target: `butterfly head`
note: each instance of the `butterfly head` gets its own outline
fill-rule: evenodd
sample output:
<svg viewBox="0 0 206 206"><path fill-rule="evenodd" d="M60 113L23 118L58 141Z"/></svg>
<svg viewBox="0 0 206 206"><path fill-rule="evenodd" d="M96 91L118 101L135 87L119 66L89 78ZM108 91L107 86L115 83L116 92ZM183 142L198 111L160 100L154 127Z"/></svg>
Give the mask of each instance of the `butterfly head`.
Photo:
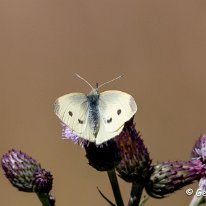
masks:
<svg viewBox="0 0 206 206"><path fill-rule="evenodd" d="M99 85L97 81L96 86L94 89L92 86L92 91L90 93L98 95L99 93Z"/></svg>
<svg viewBox="0 0 206 206"><path fill-rule="evenodd" d="M92 89L90 93L88 94L91 95L99 95L99 90L98 83L96 83L96 87L94 89L92 86Z"/></svg>

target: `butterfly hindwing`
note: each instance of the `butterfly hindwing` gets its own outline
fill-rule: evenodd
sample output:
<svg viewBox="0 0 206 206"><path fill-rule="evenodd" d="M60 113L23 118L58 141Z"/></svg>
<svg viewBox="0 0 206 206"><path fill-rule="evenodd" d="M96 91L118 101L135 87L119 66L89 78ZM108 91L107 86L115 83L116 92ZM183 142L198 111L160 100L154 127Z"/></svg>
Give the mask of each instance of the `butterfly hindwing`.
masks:
<svg viewBox="0 0 206 206"><path fill-rule="evenodd" d="M118 130L114 131L108 131L106 126L105 128L105 123L104 123L102 118L100 118L100 126L96 139L96 144L98 145L103 143L109 140L118 135L119 135L122 130L124 126L123 124Z"/></svg>
<svg viewBox="0 0 206 206"><path fill-rule="evenodd" d="M85 94L81 93L72 93L65 95L57 99L54 104L55 109L54 109L56 114L60 119L60 120L68 126L73 131L81 137L85 139L90 139L91 133L90 135L90 131L88 128L88 104L87 99Z"/></svg>

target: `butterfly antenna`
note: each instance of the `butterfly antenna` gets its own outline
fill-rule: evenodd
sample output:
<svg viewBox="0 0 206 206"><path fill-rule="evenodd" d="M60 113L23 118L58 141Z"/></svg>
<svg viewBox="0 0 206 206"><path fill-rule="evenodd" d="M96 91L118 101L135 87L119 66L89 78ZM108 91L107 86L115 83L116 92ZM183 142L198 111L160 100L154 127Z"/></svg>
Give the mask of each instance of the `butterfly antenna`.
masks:
<svg viewBox="0 0 206 206"><path fill-rule="evenodd" d="M90 83L82 77L76 73L76 76L81 79L89 85L92 89L93 91L94 89Z"/></svg>
<svg viewBox="0 0 206 206"><path fill-rule="evenodd" d="M98 87L98 89L103 86L109 83L119 79L123 77L123 75L121 75L113 79L102 84Z"/></svg>

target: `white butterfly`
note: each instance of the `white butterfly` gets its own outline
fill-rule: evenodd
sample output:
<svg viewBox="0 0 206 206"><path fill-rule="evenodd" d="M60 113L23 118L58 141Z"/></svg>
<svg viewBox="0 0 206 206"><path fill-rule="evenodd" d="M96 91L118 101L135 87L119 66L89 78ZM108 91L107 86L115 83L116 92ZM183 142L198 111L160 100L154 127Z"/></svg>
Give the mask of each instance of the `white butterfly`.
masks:
<svg viewBox="0 0 206 206"><path fill-rule="evenodd" d="M85 81L93 90L87 95L80 93L73 93L67 94L57 99L54 104L54 109L55 113L60 119L64 123L75 133L80 137L91 142L93 142L98 145L103 143L120 134L124 126L125 122L132 118L132 116L137 112L137 106L134 98L130 95L124 92L113 90L106 91L101 93L98 92L98 89L102 86L121 77L121 76L103 84L96 88L94 88L84 79L78 75L77 76Z"/></svg>

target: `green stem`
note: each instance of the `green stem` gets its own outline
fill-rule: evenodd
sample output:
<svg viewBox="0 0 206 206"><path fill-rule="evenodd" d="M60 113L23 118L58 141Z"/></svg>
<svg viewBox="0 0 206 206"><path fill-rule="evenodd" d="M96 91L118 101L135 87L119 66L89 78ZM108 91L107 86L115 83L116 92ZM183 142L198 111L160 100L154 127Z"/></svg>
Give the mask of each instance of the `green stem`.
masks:
<svg viewBox="0 0 206 206"><path fill-rule="evenodd" d="M192 200L189 205L190 206L198 206L202 203L203 199L202 195L200 196L194 195Z"/></svg>
<svg viewBox="0 0 206 206"><path fill-rule="evenodd" d="M50 195L47 193L36 193L38 197L42 204L42 206L53 206L55 205L51 203L50 199Z"/></svg>
<svg viewBox="0 0 206 206"><path fill-rule="evenodd" d="M141 197L143 190L144 187L142 187L144 186L136 182L134 182L133 181L132 186L130 197L128 204L128 206L138 206L140 202Z"/></svg>
<svg viewBox="0 0 206 206"><path fill-rule="evenodd" d="M115 171L115 170L109 170L111 171L107 171L108 176L112 187L113 192L117 206L124 206L124 205L121 194L119 186L117 179L117 177Z"/></svg>

